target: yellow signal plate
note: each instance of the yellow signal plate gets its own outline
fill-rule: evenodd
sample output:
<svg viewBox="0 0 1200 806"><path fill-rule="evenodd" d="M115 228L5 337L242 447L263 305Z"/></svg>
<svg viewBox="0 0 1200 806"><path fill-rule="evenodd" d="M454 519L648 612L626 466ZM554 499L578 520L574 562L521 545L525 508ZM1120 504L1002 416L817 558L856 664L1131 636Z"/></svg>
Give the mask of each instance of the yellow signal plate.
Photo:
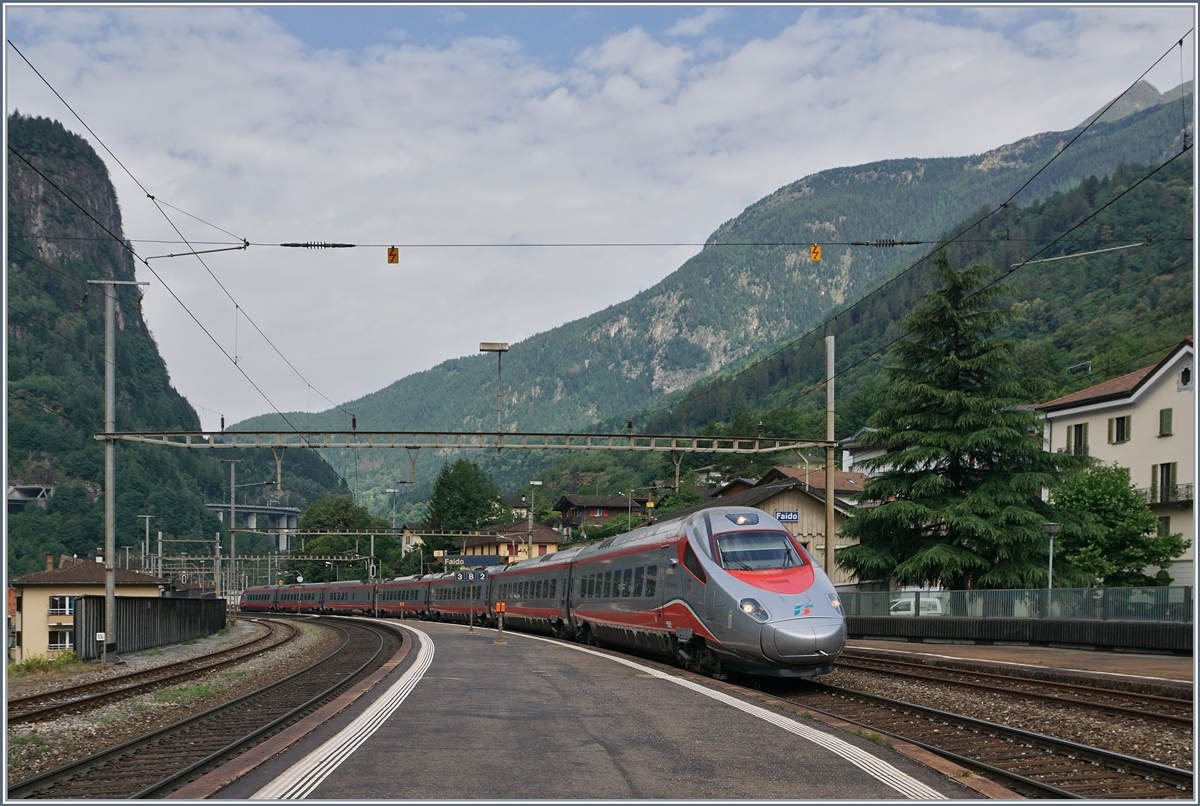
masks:
<svg viewBox="0 0 1200 806"><path fill-rule="evenodd" d="M809 249L810 257L810 261L814 262L818 262L822 260L822 247L819 245L810 245Z"/></svg>
<svg viewBox="0 0 1200 806"><path fill-rule="evenodd" d="M389 247L387 252L388 256L387 262L390 264L399 264L399 251L397 247Z"/></svg>

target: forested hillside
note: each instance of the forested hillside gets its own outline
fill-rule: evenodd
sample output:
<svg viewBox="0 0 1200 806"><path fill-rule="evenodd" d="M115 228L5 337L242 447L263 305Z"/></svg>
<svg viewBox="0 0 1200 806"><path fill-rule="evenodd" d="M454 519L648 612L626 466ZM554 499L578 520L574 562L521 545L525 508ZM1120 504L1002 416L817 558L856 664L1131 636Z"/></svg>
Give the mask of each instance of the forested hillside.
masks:
<svg viewBox="0 0 1200 806"><path fill-rule="evenodd" d="M8 481L55 487L46 509L31 505L8 518L7 547L10 576L41 569L45 553L86 555L103 545L103 445L92 436L104 430L104 293L88 279L135 280L135 265L130 253L53 186L52 181L114 234L122 234L120 210L104 164L87 142L52 120L13 115L9 124L8 197L8 438L6 456ZM227 501L228 476L216 455L123 445L117 447L116 521L118 546L136 544L144 533L139 514L153 514L152 529L170 536L210 539L221 526L203 503ZM118 430L200 430L194 409L171 386L169 374L140 312L140 291L130 286L117 286L116 386ZM285 461L284 491L258 489L251 499L296 506L342 487L337 474L315 453L297 451ZM246 454L240 480L275 479L272 457Z"/></svg>
<svg viewBox="0 0 1200 806"><path fill-rule="evenodd" d="M1004 202L1080 131L1039 134L975 157L895 160L824 171L786 185L716 230L703 251L663 280L628 301L513 345L504 362L506 429L520 431L614 429L632 414L639 431L698 427L712 419L728 421L739 404L760 408L758 382L714 405L682 407L674 418L647 421L642 411L655 411L716 371L732 370L802 333L920 258L932 242L977 210ZM1105 115L1013 201L1022 208L1073 187L1088 176L1106 177L1125 164L1157 164L1179 150L1181 100L1191 101L1190 85L1163 96L1146 84L1138 88L1136 102L1122 103ZM359 429L494 430L495 359L481 355L453 359L344 406L357 414ZM409 472L405 458L362 452L330 457L346 478L358 471L356 484L377 512L391 500L380 491ZM546 461L542 456L506 455L486 460L492 476L513 484ZM892 323L918 285L897 287L870 321ZM315 428L345 429L345 413L333 410L299 419ZM277 416L265 415L237 424L244 431L279 427ZM887 247L852 244L883 239L923 242L918 245ZM824 243L823 261L810 262L808 244ZM426 457L422 465L426 481L438 469ZM401 498L422 499L421 486ZM842 356L855 357L849 344Z"/></svg>

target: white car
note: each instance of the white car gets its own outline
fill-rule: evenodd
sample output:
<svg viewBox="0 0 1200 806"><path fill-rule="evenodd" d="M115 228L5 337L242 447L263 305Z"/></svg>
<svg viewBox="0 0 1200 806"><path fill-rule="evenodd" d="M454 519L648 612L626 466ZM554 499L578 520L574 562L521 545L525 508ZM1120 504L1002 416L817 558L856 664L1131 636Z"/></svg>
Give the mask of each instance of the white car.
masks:
<svg viewBox="0 0 1200 806"><path fill-rule="evenodd" d="M914 598L908 597L892 601L889 608L890 616L913 616ZM941 600L923 597L920 601L920 616L942 616L944 613Z"/></svg>

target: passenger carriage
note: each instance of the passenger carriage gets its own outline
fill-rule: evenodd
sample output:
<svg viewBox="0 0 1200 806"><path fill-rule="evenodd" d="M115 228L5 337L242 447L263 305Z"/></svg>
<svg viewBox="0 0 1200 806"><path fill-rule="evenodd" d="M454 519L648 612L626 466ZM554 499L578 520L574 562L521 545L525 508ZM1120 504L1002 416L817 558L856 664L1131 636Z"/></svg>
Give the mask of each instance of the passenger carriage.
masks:
<svg viewBox="0 0 1200 806"><path fill-rule="evenodd" d="M466 624L470 622L477 624L483 624L489 613L488 580L471 582L456 580L454 572L427 575L428 585L428 617L440 621L447 621Z"/></svg>
<svg viewBox="0 0 1200 806"><path fill-rule="evenodd" d="M562 637L565 633L565 626L569 618L568 597L572 560L581 549L576 548L548 554L491 569L490 618L495 621L495 602L505 602L505 625L515 629L532 631Z"/></svg>
<svg viewBox="0 0 1200 806"><path fill-rule="evenodd" d="M376 584L358 580L322 583L322 600L319 606L320 612L327 614L360 615L374 615Z"/></svg>
<svg viewBox="0 0 1200 806"><path fill-rule="evenodd" d="M428 600L429 582L421 575L411 575L397 578L378 584L377 607L380 616L395 617L412 617L425 618L428 613Z"/></svg>
<svg viewBox="0 0 1200 806"><path fill-rule="evenodd" d="M244 590L241 595L239 603L239 610L243 612L273 612L277 606L277 597L279 586L255 586Z"/></svg>

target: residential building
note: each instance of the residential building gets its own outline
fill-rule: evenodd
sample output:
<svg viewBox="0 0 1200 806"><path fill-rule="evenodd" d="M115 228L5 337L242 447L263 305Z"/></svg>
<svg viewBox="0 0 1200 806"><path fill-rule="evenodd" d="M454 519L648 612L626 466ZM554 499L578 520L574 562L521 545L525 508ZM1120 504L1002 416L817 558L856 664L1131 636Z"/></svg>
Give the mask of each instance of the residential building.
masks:
<svg viewBox="0 0 1200 806"><path fill-rule="evenodd" d="M1188 336L1157 363L1035 407L1045 415L1044 439L1047 451L1093 456L1100 462L1129 468L1131 481L1159 518L1159 534L1181 533L1190 544L1186 553L1167 570L1177 584L1193 584L1195 527L1193 500L1195 450L1194 341Z"/></svg>
<svg viewBox="0 0 1200 806"><path fill-rule="evenodd" d="M14 662L20 662L35 657L56 658L60 652L73 648L74 603L77 596L105 594L105 568L103 563L80 559L53 570L53 555L47 555L47 570L13 578L10 583L12 645L10 656ZM116 594L125 597L159 597L166 580L118 567L116 571Z"/></svg>
<svg viewBox="0 0 1200 806"><path fill-rule="evenodd" d="M805 467L773 467L758 481L756 486L770 485L785 479L793 479L803 482L807 489L817 491L823 498L825 487L826 475L824 466L815 464ZM834 469L834 489L835 497L854 501L862 490L868 477L865 473Z"/></svg>
<svg viewBox="0 0 1200 806"><path fill-rule="evenodd" d="M499 556L511 562L557 552L562 538L560 534L553 528L534 522L531 529L528 520L518 520L510 523L481 527L476 535L456 537L455 544L462 556Z"/></svg>
<svg viewBox="0 0 1200 806"><path fill-rule="evenodd" d="M501 504L512 511L512 516L516 519L528 518L528 503L525 495L521 496L505 497L501 497Z"/></svg>
<svg viewBox="0 0 1200 806"><path fill-rule="evenodd" d="M643 515L648 496L633 496L565 495L560 498L553 508L562 515L562 526L566 528L577 528L590 525L606 525L619 517L624 518Z"/></svg>

